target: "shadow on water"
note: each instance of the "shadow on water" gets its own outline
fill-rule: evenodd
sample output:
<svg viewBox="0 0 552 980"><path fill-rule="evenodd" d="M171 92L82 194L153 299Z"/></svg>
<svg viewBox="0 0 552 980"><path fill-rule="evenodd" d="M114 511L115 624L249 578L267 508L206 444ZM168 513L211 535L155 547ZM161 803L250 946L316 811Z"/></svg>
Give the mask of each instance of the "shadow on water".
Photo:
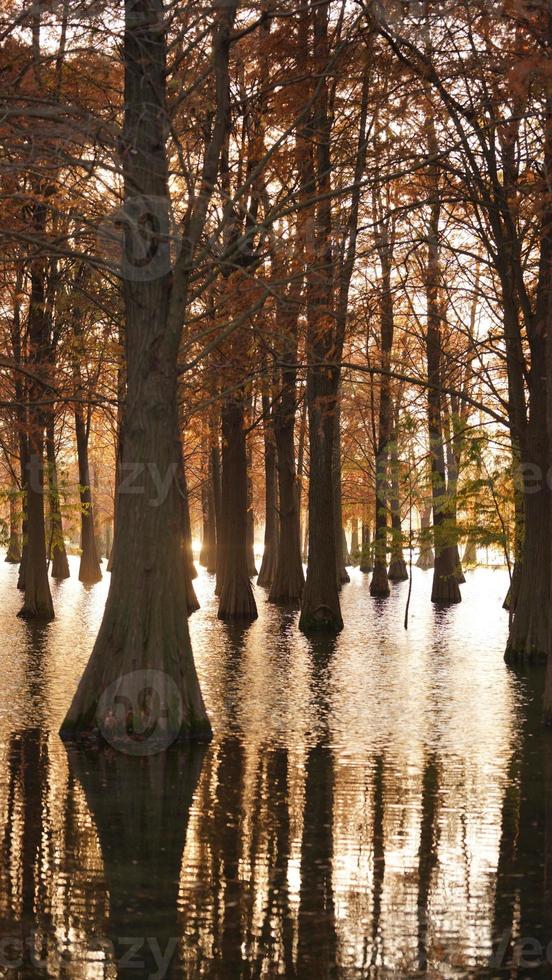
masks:
<svg viewBox="0 0 552 980"><path fill-rule="evenodd" d="M412 977L552 977L552 756L552 734L540 728L541 671L519 676L503 667L502 652L506 623L487 633L489 594L499 609L503 580L484 573L469 577L460 608L436 611L427 601L428 580L416 572L410 629L402 629L405 589L396 588L383 604L369 599L366 580L354 573L342 592L345 628L338 638L302 636L297 629L297 612L259 603L260 619L246 629L216 622L211 581L206 575L196 581L202 605L189 624L215 737L208 750L172 748L164 755L138 757L66 747L56 738L59 722L88 653L101 611L101 592L84 593L75 581L64 582L54 625L38 630L0 613L10 643L0 655L7 693L0 722L3 779L0 783L0 975L24 978L202 977L218 980L288 977L294 980Z"/></svg>

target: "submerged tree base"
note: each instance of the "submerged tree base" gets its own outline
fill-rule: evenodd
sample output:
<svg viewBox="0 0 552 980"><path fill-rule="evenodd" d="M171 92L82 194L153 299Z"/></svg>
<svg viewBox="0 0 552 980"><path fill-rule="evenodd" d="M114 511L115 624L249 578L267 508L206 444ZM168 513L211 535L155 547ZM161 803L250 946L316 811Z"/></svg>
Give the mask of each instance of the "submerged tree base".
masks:
<svg viewBox="0 0 552 980"><path fill-rule="evenodd" d="M370 594L372 597L385 598L390 595L389 583L386 566L381 563L376 561L374 568L372 579L370 583Z"/></svg>
<svg viewBox="0 0 552 980"><path fill-rule="evenodd" d="M343 628L343 620L340 614L336 614L333 610L326 606L321 606L312 611L302 611L299 622L299 629L306 634L317 633L323 633L338 634Z"/></svg>
<svg viewBox="0 0 552 980"><path fill-rule="evenodd" d="M22 608L17 614L18 618L28 621L41 622L50 622L55 619L55 615L52 603L48 603L44 605L36 605L31 606L25 605Z"/></svg>
<svg viewBox="0 0 552 980"><path fill-rule="evenodd" d="M221 591L218 613L218 619L229 622L252 622L258 618L258 613L252 587L248 578L238 583L234 577L230 581L226 581Z"/></svg>
<svg viewBox="0 0 552 980"><path fill-rule="evenodd" d="M516 647L509 644L506 649L504 656L505 663L512 666L520 666L524 665L539 666L547 663L548 659L547 653L537 647Z"/></svg>
<svg viewBox="0 0 552 980"><path fill-rule="evenodd" d="M409 579L406 563L403 557L396 557L391 560L388 571L388 579L391 581L404 581Z"/></svg>
<svg viewBox="0 0 552 980"><path fill-rule="evenodd" d="M434 578L431 596L431 601L440 605L448 605L460 603L462 600L457 577L454 574L445 576L437 576Z"/></svg>
<svg viewBox="0 0 552 980"><path fill-rule="evenodd" d="M86 724L78 719L75 723L64 722L59 731L59 735L64 743L101 748L108 745L126 754L135 755L153 755L167 750L172 744L207 743L212 740L213 734L210 722L200 719L196 722L181 726L175 730L165 729L156 736L136 732L132 729L110 732L95 725Z"/></svg>

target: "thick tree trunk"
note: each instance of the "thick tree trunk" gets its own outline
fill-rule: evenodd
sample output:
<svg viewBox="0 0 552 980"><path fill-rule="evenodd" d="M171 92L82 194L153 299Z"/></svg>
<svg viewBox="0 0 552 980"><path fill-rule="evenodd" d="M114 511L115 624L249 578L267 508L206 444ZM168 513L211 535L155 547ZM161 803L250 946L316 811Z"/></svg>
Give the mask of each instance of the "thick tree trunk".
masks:
<svg viewBox="0 0 552 980"><path fill-rule="evenodd" d="M441 335L442 313L440 303L439 224L441 209L437 174L433 171L435 199L432 203L428 232L426 279L427 320L426 339L427 368L429 385L427 395L429 441L431 468L435 561L431 601L445 605L461 602L461 596L457 577L456 542L451 539L447 494L445 456L443 433L441 378L442 362ZM433 155L436 148L432 118L429 125L429 151Z"/></svg>
<svg viewBox="0 0 552 980"><path fill-rule="evenodd" d="M269 589L273 581L278 559L278 542L277 479L276 449L268 393L263 393L264 437L265 499L265 525L263 559L256 584Z"/></svg>
<svg viewBox="0 0 552 980"><path fill-rule="evenodd" d="M309 418L309 559L299 625L304 632L326 631L337 634L343 627L338 590L333 479L335 416L339 386L339 369L328 370L327 362L334 359L337 339L334 319L332 228L330 175L331 171L329 96L325 71L328 61L328 3L314 8L314 45L312 65L320 80L311 119L304 134L303 190L307 196L319 193L319 199L313 210L313 231L305 251L307 274L307 399ZM308 212L303 212L302 220L308 220ZM302 28L308 23L303 17ZM328 533L328 528L333 526L333 533Z"/></svg>
<svg viewBox="0 0 552 980"><path fill-rule="evenodd" d="M551 576L550 571L550 491L547 481L549 448L546 426L546 404L547 394L544 379L538 376L532 378L529 422L527 428L525 455L537 469L539 476L536 482L527 476L524 499L524 536L520 574L517 585L517 598L511 622L505 658L507 662L544 661L549 653L549 618ZM543 359L545 342L542 338L539 342Z"/></svg>
<svg viewBox="0 0 552 980"><path fill-rule="evenodd" d="M304 632L323 631L338 632L343 628L336 575L335 534L332 470L334 422L333 415L321 406L321 400L316 393L317 383L311 378L311 394L309 400L309 434L310 456L309 491L309 558L306 582L302 600L299 626ZM327 533L330 520L334 533Z"/></svg>
<svg viewBox="0 0 552 980"><path fill-rule="evenodd" d="M226 400L222 408L222 508L221 518L223 531L222 538L222 575L218 619L249 622L257 618L257 611L249 574L247 546L247 517L248 509L247 462L244 422L244 401L239 397Z"/></svg>
<svg viewBox="0 0 552 980"><path fill-rule="evenodd" d="M552 552L552 511L550 478L552 471L552 183L552 83L549 77L547 81L544 121L544 158L542 195L543 207L540 228L540 260L534 319L526 325L531 347L531 369L529 381L529 416L523 458L535 464L539 475L538 488L530 486L530 479L525 476L525 534L517 599L506 652L506 660L511 661L548 659L546 690L544 697L544 721L552 722L552 651L550 639L552 592L551 558ZM552 45L552 12L548 4L546 23L546 38L548 54ZM541 368L546 363L546 374Z"/></svg>
<svg viewBox="0 0 552 980"><path fill-rule="evenodd" d="M75 425L78 461L79 479L79 492L81 511L81 557L79 569L79 580L86 584L94 584L101 580L102 575L96 547L95 525L90 478L88 447L88 427L85 422L81 408L77 407L75 411Z"/></svg>
<svg viewBox="0 0 552 980"><path fill-rule="evenodd" d="M50 620L55 617L48 579L44 508L44 419L42 411L38 404L43 397L44 390L38 381L32 381L29 387L29 422L28 445L25 461L26 475L24 483L26 504L26 544L24 556L24 604L18 615L26 619ZM42 260L36 260L31 272L31 292L28 322L29 326L30 360L36 372L40 373L45 357L48 342L45 308L44 274ZM36 205L36 223L38 232L43 233L45 225L45 211L43 205Z"/></svg>
<svg viewBox="0 0 552 980"><path fill-rule="evenodd" d="M462 561L464 567L469 568L474 568L477 564L477 545L476 541L472 535L468 535L464 550Z"/></svg>
<svg viewBox="0 0 552 980"><path fill-rule="evenodd" d="M8 546L5 561L12 564L18 564L21 560L21 537L19 528L18 491L16 487L12 487L9 493L9 521L10 533Z"/></svg>
<svg viewBox="0 0 552 980"><path fill-rule="evenodd" d="M360 571L364 573L370 573L373 569L372 552L372 548L370 532L370 524L364 520L362 524L361 543Z"/></svg>
<svg viewBox="0 0 552 980"><path fill-rule="evenodd" d="M122 438L122 473L139 473L132 494L118 488L115 556L109 591L99 635L60 732L65 740L99 734L129 753L150 754L181 738L210 739L211 732L196 673L188 630L186 577L182 553L182 457L177 392L177 361L182 329L184 277L172 283L167 241L158 234L159 221L168 226L168 185L165 146L165 40L162 0L127 0L124 48L125 80L124 176L126 206L139 209L144 234L150 232L150 252L159 264L150 268L143 265L143 238L134 236L131 222L127 223L122 271L126 318L125 331L127 390ZM159 495L159 478L168 479L165 493ZM148 207L149 200L155 201L155 221Z"/></svg>
<svg viewBox="0 0 552 980"><path fill-rule="evenodd" d="M48 467L48 482L50 517L49 555L51 560L51 577L55 579L67 579L70 574L63 532L63 523L60 504L57 471L57 464L55 452L54 419L49 417L46 428L46 452Z"/></svg>
<svg viewBox="0 0 552 980"><path fill-rule="evenodd" d="M536 662L545 661L548 655L549 641L548 637L549 609L548 593L550 574L550 564L549 549L545 532L548 528L550 519L550 492L544 480L544 485L538 492L526 494L525 509L525 538L523 548L523 562L518 584L518 594L509 635L505 658L507 663ZM531 568L531 575L526 571ZM535 596L540 600L535 602Z"/></svg>
<svg viewBox="0 0 552 980"><path fill-rule="evenodd" d="M22 618L29 619L50 620L54 618L54 612L48 580L44 509L44 469L43 465L44 441L41 423L37 421L37 427L30 439L30 451L27 463L26 496L27 504L27 534L24 579L24 604L18 615Z"/></svg>
<svg viewBox="0 0 552 980"><path fill-rule="evenodd" d="M431 542L431 521L432 509L431 502L422 508L420 515L421 530L420 537L420 549L418 558L416 563L417 567L423 570L429 570L434 568L434 553Z"/></svg>
<svg viewBox="0 0 552 980"><path fill-rule="evenodd" d="M301 599L305 582L301 554L299 502L299 491L295 467L294 436L294 416L287 407L279 406L275 409L274 426L276 444L279 494L279 536L278 559L269 598L272 602L296 605Z"/></svg>

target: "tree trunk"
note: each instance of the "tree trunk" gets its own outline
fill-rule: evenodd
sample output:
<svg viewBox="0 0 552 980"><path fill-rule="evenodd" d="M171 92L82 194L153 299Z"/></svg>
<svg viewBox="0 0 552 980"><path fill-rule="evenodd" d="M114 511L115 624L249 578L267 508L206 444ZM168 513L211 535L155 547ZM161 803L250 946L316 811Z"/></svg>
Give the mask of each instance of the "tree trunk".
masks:
<svg viewBox="0 0 552 980"><path fill-rule="evenodd" d="M269 588L272 584L277 565L278 553L277 475L276 451L270 406L270 401L268 393L264 392L262 397L264 422L264 430L265 500L265 526L263 558L256 585Z"/></svg>
<svg viewBox="0 0 552 980"><path fill-rule="evenodd" d="M89 466L88 447L89 430L79 405L75 410L75 426L77 447L79 478L79 492L81 512L81 557L79 569L79 580L86 584L94 584L101 580L102 575L96 547L95 527Z"/></svg>
<svg viewBox="0 0 552 980"><path fill-rule="evenodd" d="M388 495L387 476L389 445L392 429L392 405L390 379L388 374L382 373L380 377L380 392L376 470L374 553L374 568L370 588L370 595L377 597L387 597L390 593L387 571L387 555ZM381 363L383 372L388 372L390 368L394 329L394 318L391 285L391 272L389 250L386 241L386 229L382 228L380 235L383 239L380 249L380 259L382 267L381 334Z"/></svg>
<svg viewBox="0 0 552 980"><path fill-rule="evenodd" d="M329 58L328 45L328 3L314 8L313 68L320 80L310 120L305 133L302 184L307 197L318 192L319 198L311 216L313 231L305 251L306 268L307 326L306 348L307 362L307 399L309 419L309 557L306 581L302 599L299 627L306 632L324 631L336 633L343 628L336 571L337 566L333 480L335 416L339 386L339 368L329 369L328 362L333 360L337 338L334 332L333 262L330 181L331 166L330 149L330 132L331 128L326 70ZM333 524L333 533L328 533L328 521ZM302 217L305 222L309 217L307 208Z"/></svg>
<svg viewBox="0 0 552 980"><path fill-rule="evenodd" d="M527 492L525 502L525 536L523 550L522 568L518 583L518 594L509 635L505 658L507 663L536 662L545 661L548 654L548 613L549 603L547 597L550 574L549 567L550 561L548 544L545 532L548 528L550 517L549 489L543 479L543 486L535 493ZM535 600L536 595L541 602Z"/></svg>
<svg viewBox="0 0 552 980"><path fill-rule="evenodd" d="M248 498L247 521L247 555L248 573L251 579L259 574L256 567L255 550L255 521L251 493L251 482L248 477Z"/></svg>
<svg viewBox="0 0 552 980"><path fill-rule="evenodd" d="M340 609L336 571L335 537L335 520L331 521L334 533L328 533L328 515L334 516L332 464L334 424L333 414L321 407L322 400L317 393L320 386L320 379L310 378L309 416L310 471L309 476L309 556L306 582L303 596L299 626L305 633L320 630L338 632L344 627Z"/></svg>
<svg viewBox="0 0 552 980"><path fill-rule="evenodd" d="M431 542L431 519L432 509L431 502L423 506L420 516L421 529L420 538L420 552L416 563L417 567L423 570L429 570L434 568L434 554Z"/></svg>
<svg viewBox="0 0 552 980"><path fill-rule="evenodd" d="M369 573L373 570L372 551L372 547L370 537L370 525L364 520L362 524L361 540L362 544L360 562L360 571L364 573Z"/></svg>
<svg viewBox="0 0 552 980"><path fill-rule="evenodd" d="M451 540L448 509L442 413L441 371L442 367L441 330L442 314L440 304L439 225L441 206L437 172L432 168L432 188L434 195L431 209L427 240L426 290L427 312L426 346L428 381L429 385L427 395L429 441L431 468L435 560L431 601L445 605L461 602L461 596L456 571L457 567L455 542ZM428 145L431 156L436 157L433 121L431 117L428 126L429 136Z"/></svg>
<svg viewBox="0 0 552 980"><path fill-rule="evenodd" d="M37 427L30 439L30 451L27 466L26 493L27 507L27 545L24 574L24 604L18 615L25 619L50 620L54 618L53 605L48 581L44 510L44 469L43 465L44 441L42 426L37 419Z"/></svg>
<svg viewBox="0 0 552 980"><path fill-rule="evenodd" d="M248 498L247 473L247 460L244 423L244 402L240 397L227 399L222 408L222 530L222 576L218 615L218 619L249 622L257 618L257 611L249 574L247 546Z"/></svg>
<svg viewBox="0 0 552 980"><path fill-rule="evenodd" d="M451 537L454 543L456 574L459 584L465 584L465 577L463 572L458 543L457 512L457 493L460 456L459 448L462 441L456 430L455 420L448 408L448 400L445 396L443 400L444 411L443 415L444 433L446 440L447 490L448 502L448 518L451 529Z"/></svg>
<svg viewBox="0 0 552 980"><path fill-rule="evenodd" d="M203 536L202 551L200 557L200 561L204 566L209 574L215 573L216 567L216 553L217 549L216 532L216 522L213 483L211 469L211 454L209 454L206 477L202 489L203 527Z"/></svg>
<svg viewBox="0 0 552 980"><path fill-rule="evenodd" d="M12 564L18 564L21 560L21 537L19 527L18 492L17 487L12 487L9 492L9 519L10 533L8 546L5 561Z"/></svg>
<svg viewBox="0 0 552 980"><path fill-rule="evenodd" d="M130 752L154 753L180 738L210 739L211 733L195 669L188 628L186 577L181 549L182 531L181 473L182 459L177 391L177 364L182 328L186 278L180 267L172 282L167 242L156 233L160 221L168 228L168 185L165 143L165 41L162 0L127 0L124 43L125 87L124 154L125 200L127 207L140 209L143 233L151 232L150 249L159 265L151 270L143 265L143 241L132 234L132 222L127 223L123 261L127 395L123 425L121 466L123 475L138 472L137 492L122 492L122 480L118 489L114 564L102 624L90 658L61 729L63 739L99 734ZM215 37L215 49L228 52L227 32ZM169 478L166 493L159 495L158 478ZM156 220L152 218L147 202L155 200ZM230 7L220 17L231 16Z"/></svg>
<svg viewBox="0 0 552 980"><path fill-rule="evenodd" d="M27 554L27 502L26 485L28 466L29 441L25 432L21 431L19 436L22 498L21 547L21 559L18 572L17 589L24 592L25 586L25 570ZM26 418L20 418L20 425L26 424ZM22 386L21 386L20 399L24 399Z"/></svg>
<svg viewBox="0 0 552 980"><path fill-rule="evenodd" d="M336 573L339 587L351 580L345 566L349 563L343 524L342 493L341 441L341 422L340 399L339 393L335 413L335 425L333 451L332 468L334 511L334 529L336 545Z"/></svg>
<svg viewBox="0 0 552 980"><path fill-rule="evenodd" d="M354 517L352 520L351 545L350 552L350 560L352 565L356 567L359 563L360 557L358 521L358 517Z"/></svg>
<svg viewBox="0 0 552 980"><path fill-rule="evenodd" d="M57 465L55 452L54 421L52 416L47 422L46 431L46 452L48 467L48 480L50 515L50 526L49 553L51 561L51 577L55 579L67 579L70 575L69 568L63 532L63 524L60 503L57 472Z"/></svg>
<svg viewBox="0 0 552 980"><path fill-rule="evenodd" d="M29 421L28 444L25 462L26 468L25 486L26 508L26 545L24 557L24 599L23 606L18 615L26 619L50 620L55 617L48 579L44 508L44 416L39 404L45 392L39 381L32 380L29 385ZM28 321L30 355L29 360L37 375L42 371L48 343L48 335L45 308L45 293L43 260L38 259L33 262L31 270L31 291ZM45 227L45 205L35 205L35 222L38 234L43 234Z"/></svg>
<svg viewBox="0 0 552 980"><path fill-rule="evenodd" d="M402 528L400 498L399 465L396 435L391 447L390 456L391 491L391 553L388 574L389 581L403 581L408 579L408 573L403 552Z"/></svg>
<svg viewBox="0 0 552 980"><path fill-rule="evenodd" d="M207 555L209 531L208 528L208 514L207 491L207 487L205 481L201 484L202 529L202 535L199 556L199 563L202 567L206 567L207 563Z"/></svg>
<svg viewBox="0 0 552 980"><path fill-rule="evenodd" d="M530 413L524 450L524 455L537 469L539 475L535 485L530 476L525 478L524 511L525 527L520 574L517 585L517 598L513 614L505 657L507 662L544 661L549 653L549 594L551 578L550 571L550 545L548 538L550 523L550 490L547 483L548 463L548 441L546 427L546 403L547 395L545 381L538 375L533 376L531 386ZM538 342L544 357L544 338Z"/></svg>
<svg viewBox="0 0 552 980"><path fill-rule="evenodd" d="M305 581L301 556L299 501L299 489L296 475L294 441L294 411L289 404L285 407L281 404L276 407L274 414L274 428L276 444L279 494L279 540L277 564L268 601L293 605L299 603L303 592Z"/></svg>
<svg viewBox="0 0 552 980"><path fill-rule="evenodd" d="M193 560L192 539L188 489L184 452L181 435L181 426L179 421L179 437L181 448L181 463L178 475L181 504L181 552L184 569L187 598L187 608L189 616L198 610L200 605L192 583L198 574Z"/></svg>
<svg viewBox="0 0 552 980"><path fill-rule="evenodd" d="M510 661L548 659L546 686L544 697L544 721L549 724L552 719L552 680L550 632L551 623L550 610L552 599L552 575L550 570L552 549L552 524L550 479L552 459L552 192L551 179L552 157L552 82L547 78L544 123L544 157L542 195L543 209L540 226L540 259L534 318L526 326L531 346L531 370L529 378L529 418L523 456L535 465L539 477L538 488L533 488L525 477L525 534L517 598L505 658ZM548 4L545 31L548 54L552 43L552 12ZM541 367L544 363L547 369L545 375Z"/></svg>
<svg viewBox="0 0 552 980"><path fill-rule="evenodd" d="M477 564L477 545L476 541L472 535L468 535L468 536L464 550L462 561L465 568L474 568Z"/></svg>

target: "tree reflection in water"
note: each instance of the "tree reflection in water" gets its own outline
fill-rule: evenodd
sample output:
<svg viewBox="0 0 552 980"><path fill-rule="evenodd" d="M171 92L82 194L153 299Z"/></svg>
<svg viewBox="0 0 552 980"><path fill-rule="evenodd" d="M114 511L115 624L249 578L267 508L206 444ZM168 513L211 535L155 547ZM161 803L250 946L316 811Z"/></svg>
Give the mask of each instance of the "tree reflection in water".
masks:
<svg viewBox="0 0 552 980"><path fill-rule="evenodd" d="M65 749L55 735L66 695L86 653L60 619L42 634L16 623L11 657L3 654L7 709L0 718L0 753L5 778L0 785L2 971L11 976L115 977L312 978L483 976L549 976L546 952L552 937L552 908L550 891L552 762L550 736L540 728L541 674L514 675L501 662L502 636L489 652L475 643L483 609L466 601L442 619L414 611L410 636L386 641L401 587L393 590L389 608L370 608L364 582L354 575L343 596L348 621L359 625L332 642L297 637L294 613L267 607L249 630L213 623L208 593L191 625L216 736L207 750L174 748L164 755L135 758L108 751ZM97 609L75 592L75 609L92 632Z"/></svg>

